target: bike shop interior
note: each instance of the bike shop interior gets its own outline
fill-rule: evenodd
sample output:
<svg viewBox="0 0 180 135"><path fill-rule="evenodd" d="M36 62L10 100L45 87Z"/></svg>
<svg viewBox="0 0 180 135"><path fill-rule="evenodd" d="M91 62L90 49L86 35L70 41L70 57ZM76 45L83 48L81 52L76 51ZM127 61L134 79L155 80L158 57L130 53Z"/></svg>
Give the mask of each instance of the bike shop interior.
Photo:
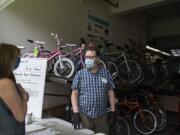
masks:
<svg viewBox="0 0 180 135"><path fill-rule="evenodd" d="M27 90L30 96L27 117L34 122L36 117L44 122L49 118L56 118L57 121L51 121L44 124L46 130L42 129L38 131L37 125L27 128L36 132L30 132L26 131L26 135L47 134L51 131L48 128L55 130L55 125L60 124L56 134L66 135L75 134L80 135L93 134L88 130L81 131L75 130L71 124L72 120L71 87L75 74L80 70L86 67L84 60L85 51L89 41L93 43L95 47L100 53L100 60L99 65L106 68L111 75L115 86L116 105L117 125L113 132L108 134L119 135L146 135L150 134L155 135L176 135L180 134L180 24L180 0L0 0L0 43L7 43L15 45L21 50L22 64L15 73L16 78ZM25 75L31 70L29 76ZM55 134L53 130L49 135ZM123 121L127 127L121 128L124 126ZM38 71L36 74L34 70Z"/></svg>

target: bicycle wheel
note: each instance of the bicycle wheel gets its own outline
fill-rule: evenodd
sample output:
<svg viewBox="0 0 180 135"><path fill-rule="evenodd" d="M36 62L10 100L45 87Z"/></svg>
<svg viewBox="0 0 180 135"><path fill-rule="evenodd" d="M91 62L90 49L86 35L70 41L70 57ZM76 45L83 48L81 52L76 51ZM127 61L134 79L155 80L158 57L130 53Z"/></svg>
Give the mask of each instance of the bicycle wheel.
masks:
<svg viewBox="0 0 180 135"><path fill-rule="evenodd" d="M105 68L106 68L106 64L101 60L99 58L97 65L98 63L98 66Z"/></svg>
<svg viewBox="0 0 180 135"><path fill-rule="evenodd" d="M60 60L56 61L56 63L54 65L54 72L56 76L58 76L66 78L70 78L74 73L75 69L74 64L70 59L66 58L62 58L60 62ZM63 64L63 67L60 65Z"/></svg>
<svg viewBox="0 0 180 135"><path fill-rule="evenodd" d="M49 62L48 60L47 66L47 70L45 70L49 73L53 71L53 68L56 60L55 59L54 57L53 60L52 58ZM45 50L41 52L40 52L38 56L38 57L43 58L47 58L51 57L51 52L49 51Z"/></svg>
<svg viewBox="0 0 180 135"><path fill-rule="evenodd" d="M118 73L118 68L115 63L111 62L109 62L105 65L107 65L107 69L108 69L111 75L113 80L117 77Z"/></svg>
<svg viewBox="0 0 180 135"><path fill-rule="evenodd" d="M117 119L117 123L115 131L115 135L130 135L130 127L127 121L123 118L118 116Z"/></svg>
<svg viewBox="0 0 180 135"><path fill-rule="evenodd" d="M157 124L156 131L161 131L166 127L167 123L167 119L166 114L162 106L158 104L153 104L147 107L154 113L157 120Z"/></svg>
<svg viewBox="0 0 180 135"><path fill-rule="evenodd" d="M80 59L78 60L75 62L74 61L75 65L75 72L77 72L85 67L84 66L83 64L85 63L82 63L82 61Z"/></svg>
<svg viewBox="0 0 180 135"><path fill-rule="evenodd" d="M126 62L126 61L124 61L119 64L118 71L118 73L119 71L118 76L121 80L122 81L125 83L131 84L135 83L141 78L142 72L141 67L137 61L133 60L127 60L127 63ZM128 68L129 67L129 70L128 72ZM129 66L127 68L127 65Z"/></svg>
<svg viewBox="0 0 180 135"><path fill-rule="evenodd" d="M145 66L144 70L143 68L145 74L144 85L151 85L156 81L157 75L157 73L158 75L157 70L153 64Z"/></svg>
<svg viewBox="0 0 180 135"><path fill-rule="evenodd" d="M158 73L157 76L156 80L154 84L156 85L160 85L164 84L164 82L168 79L169 75L167 67L164 65L157 65L156 68L158 72L156 73Z"/></svg>
<svg viewBox="0 0 180 135"><path fill-rule="evenodd" d="M149 110L144 109L142 110L141 110L137 112L136 113L134 117L134 126L136 130L140 133L144 135L148 135L153 133L156 129L157 125L157 121L155 115Z"/></svg>

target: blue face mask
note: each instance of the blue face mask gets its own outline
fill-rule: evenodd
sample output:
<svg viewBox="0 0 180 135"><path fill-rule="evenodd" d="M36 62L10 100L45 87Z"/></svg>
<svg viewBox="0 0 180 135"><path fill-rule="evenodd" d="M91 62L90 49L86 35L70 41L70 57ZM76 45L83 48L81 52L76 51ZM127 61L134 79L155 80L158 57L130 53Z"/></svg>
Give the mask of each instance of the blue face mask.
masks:
<svg viewBox="0 0 180 135"><path fill-rule="evenodd" d="M94 67L95 66L94 61L94 59L91 59L87 58L86 60L85 58L85 62L86 68L88 68L89 69Z"/></svg>
<svg viewBox="0 0 180 135"><path fill-rule="evenodd" d="M21 57L18 57L16 60L16 62L13 68L13 70L17 69L19 66L21 59Z"/></svg>

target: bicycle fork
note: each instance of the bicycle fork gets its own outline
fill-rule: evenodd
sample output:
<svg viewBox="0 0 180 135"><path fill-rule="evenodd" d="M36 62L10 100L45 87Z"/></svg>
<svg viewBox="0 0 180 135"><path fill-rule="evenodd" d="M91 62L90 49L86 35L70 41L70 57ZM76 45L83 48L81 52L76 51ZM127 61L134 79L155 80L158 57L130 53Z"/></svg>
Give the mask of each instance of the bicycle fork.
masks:
<svg viewBox="0 0 180 135"><path fill-rule="evenodd" d="M127 60L125 55L124 53L124 57L123 55L124 59L128 72L130 71L129 64L128 66Z"/></svg>
<svg viewBox="0 0 180 135"><path fill-rule="evenodd" d="M59 55L60 67L60 68L64 69L65 67L62 61L62 57L63 56Z"/></svg>

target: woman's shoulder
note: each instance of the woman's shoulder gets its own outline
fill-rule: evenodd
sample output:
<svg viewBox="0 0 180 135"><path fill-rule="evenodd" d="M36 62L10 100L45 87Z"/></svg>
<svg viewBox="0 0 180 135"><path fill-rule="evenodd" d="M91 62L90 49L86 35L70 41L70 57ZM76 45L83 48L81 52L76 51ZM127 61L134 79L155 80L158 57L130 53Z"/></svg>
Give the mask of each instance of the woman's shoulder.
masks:
<svg viewBox="0 0 180 135"><path fill-rule="evenodd" d="M14 85L14 83L11 79L7 78L3 78L1 79L0 80L0 85Z"/></svg>
<svg viewBox="0 0 180 135"><path fill-rule="evenodd" d="M0 80L0 92L2 93L3 90L3 93L6 92L7 88L8 89L12 90L10 88L14 87L16 85L14 83L11 79L5 78L1 79Z"/></svg>

